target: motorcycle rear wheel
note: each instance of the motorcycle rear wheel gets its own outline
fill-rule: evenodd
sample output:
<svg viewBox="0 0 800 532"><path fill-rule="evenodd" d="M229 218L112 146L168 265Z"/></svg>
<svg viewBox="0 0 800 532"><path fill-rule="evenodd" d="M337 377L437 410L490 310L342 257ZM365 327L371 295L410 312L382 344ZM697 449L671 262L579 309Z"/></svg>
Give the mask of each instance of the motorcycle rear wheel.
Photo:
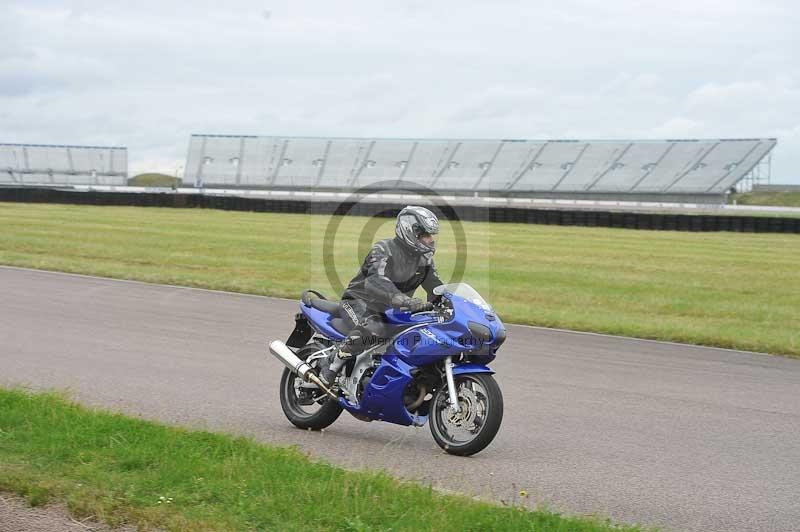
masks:
<svg viewBox="0 0 800 532"><path fill-rule="evenodd" d="M431 433L437 444L447 453L460 456L469 456L479 452L489 445L496 435L501 425L503 414L503 397L499 386L491 374L485 373L455 375L454 380L461 412L456 413L449 405L447 384L443 381L432 399L429 420Z"/></svg>
<svg viewBox="0 0 800 532"><path fill-rule="evenodd" d="M280 404L285 415L292 424L301 429L320 430L329 426L339 417L343 410L338 402L319 391L320 399L309 404L301 404L302 400L297 385L303 383L302 379L287 369L284 369L280 384ZM318 344L309 344L299 349L296 354L303 362L313 353L325 347ZM317 362L311 362L312 368Z"/></svg>

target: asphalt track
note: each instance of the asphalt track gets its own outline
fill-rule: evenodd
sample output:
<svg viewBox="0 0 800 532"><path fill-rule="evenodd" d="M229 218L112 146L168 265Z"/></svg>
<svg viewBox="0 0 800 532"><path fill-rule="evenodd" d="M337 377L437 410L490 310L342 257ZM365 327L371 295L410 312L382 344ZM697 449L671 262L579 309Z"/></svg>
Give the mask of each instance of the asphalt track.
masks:
<svg viewBox="0 0 800 532"><path fill-rule="evenodd" d="M293 429L284 418L276 399L281 365L264 354L267 339L287 337L297 303L285 300L0 267L0 384L69 390L82 402L172 423L246 434L266 442L296 445L313 455L347 467L383 468L403 477L486 498L519 503L518 491L529 492L528 504L539 502L571 514L599 514L621 522L663 526L667 530L708 531L797 531L800 524L800 361L750 353L511 325L508 340L494 366L505 397L505 418L497 440L483 452L468 459L442 454L426 428L404 428L376 422L365 424L346 415L321 434Z"/></svg>

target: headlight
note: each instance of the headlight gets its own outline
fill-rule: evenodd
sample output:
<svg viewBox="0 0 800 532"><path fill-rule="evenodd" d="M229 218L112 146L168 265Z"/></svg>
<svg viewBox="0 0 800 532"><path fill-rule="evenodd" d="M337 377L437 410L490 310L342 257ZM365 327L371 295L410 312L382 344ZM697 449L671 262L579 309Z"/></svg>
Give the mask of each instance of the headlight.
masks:
<svg viewBox="0 0 800 532"><path fill-rule="evenodd" d="M468 327L471 334L474 338L483 342L489 342L492 338L492 334L490 329L484 325L474 322L468 322Z"/></svg>

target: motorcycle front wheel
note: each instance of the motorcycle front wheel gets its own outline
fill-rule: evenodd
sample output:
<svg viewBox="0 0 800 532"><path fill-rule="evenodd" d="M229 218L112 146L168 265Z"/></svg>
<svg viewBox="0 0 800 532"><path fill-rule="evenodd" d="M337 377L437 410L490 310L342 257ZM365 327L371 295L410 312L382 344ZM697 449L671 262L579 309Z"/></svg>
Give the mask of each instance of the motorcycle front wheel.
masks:
<svg viewBox="0 0 800 532"><path fill-rule="evenodd" d="M458 413L450 405L448 400L449 394L446 381L439 387L431 401L429 420L431 433L437 444L449 454L464 456L472 455L482 450L492 442L500 427L503 415L503 400L501 390L491 374L485 373L455 375L454 381L460 408Z"/></svg>
<svg viewBox="0 0 800 532"><path fill-rule="evenodd" d="M304 380L287 369L284 369L280 384L280 403L283 411L289 421L300 429L320 430L332 424L342 412L342 408L338 403L316 387L308 388L303 386ZM309 344L299 349L295 354L304 362L310 355L325 347L318 344ZM317 361L311 363L312 367L316 367Z"/></svg>

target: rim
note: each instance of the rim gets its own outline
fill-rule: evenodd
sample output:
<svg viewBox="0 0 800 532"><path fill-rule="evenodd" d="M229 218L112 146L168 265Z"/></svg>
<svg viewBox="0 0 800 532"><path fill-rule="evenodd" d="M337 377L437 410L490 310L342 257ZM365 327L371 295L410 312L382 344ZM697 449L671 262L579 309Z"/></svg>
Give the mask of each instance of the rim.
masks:
<svg viewBox="0 0 800 532"><path fill-rule="evenodd" d="M293 374L290 374L282 391L287 405L296 416L303 418L311 417L318 413L327 401L327 397L325 393L317 388L310 389L301 387L304 382L300 377ZM310 365L315 368L319 361L312 361Z"/></svg>
<svg viewBox="0 0 800 532"><path fill-rule="evenodd" d="M456 376L455 385L459 404L461 411L456 413L448 403L448 395L446 386L440 389L434 407L434 427L442 439L451 446L460 446L465 445L476 439L486 424L487 416L491 406L486 388L479 380L469 375Z"/></svg>

